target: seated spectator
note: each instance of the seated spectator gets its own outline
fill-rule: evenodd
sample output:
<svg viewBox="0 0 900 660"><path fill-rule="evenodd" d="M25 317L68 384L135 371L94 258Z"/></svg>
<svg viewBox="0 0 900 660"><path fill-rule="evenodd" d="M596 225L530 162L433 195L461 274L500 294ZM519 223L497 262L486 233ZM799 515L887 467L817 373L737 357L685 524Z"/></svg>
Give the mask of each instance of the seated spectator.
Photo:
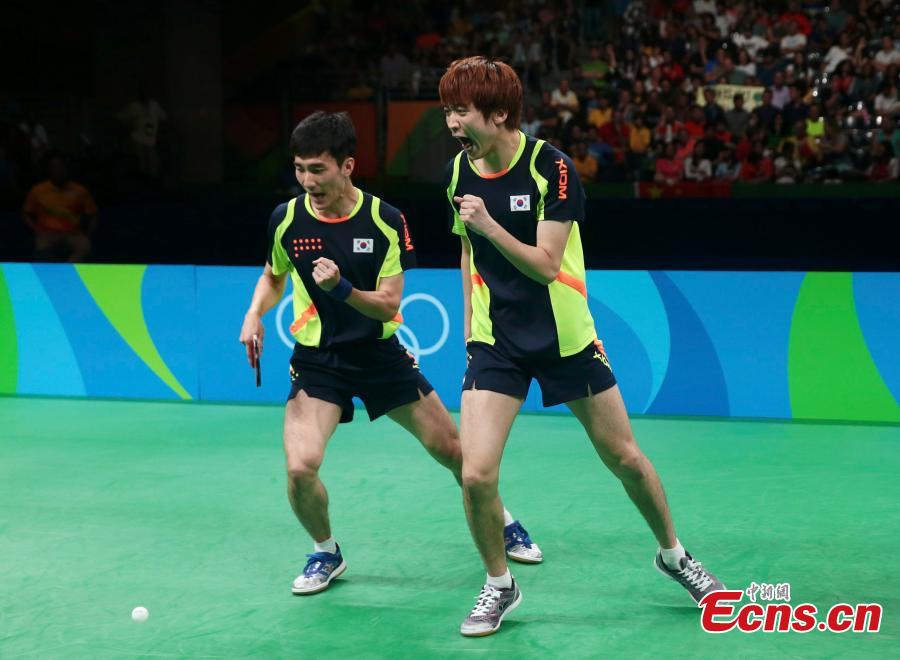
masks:
<svg viewBox="0 0 900 660"><path fill-rule="evenodd" d="M898 159L894 157L890 145L886 143L875 141L871 147L871 164L866 173L869 180L878 183L883 183L897 181L898 177Z"/></svg>
<svg viewBox="0 0 900 660"><path fill-rule="evenodd" d="M820 138L824 136L825 132L825 123L820 114L820 106L814 105L809 108L809 115L806 119L806 134L814 138Z"/></svg>
<svg viewBox="0 0 900 660"><path fill-rule="evenodd" d="M724 145L730 147L734 147L734 142L732 134L728 129L727 123L724 119L720 119L715 125L714 136Z"/></svg>
<svg viewBox="0 0 900 660"><path fill-rule="evenodd" d="M743 74L744 78L743 82L732 84L745 84L750 80L756 78L756 63L750 59L749 54L744 49L738 52L738 61L735 67L735 71Z"/></svg>
<svg viewBox="0 0 900 660"><path fill-rule="evenodd" d="M615 164L615 154L613 148L600 137L597 127L589 126L587 136L587 146L588 152L597 161L599 170L598 174L598 178L602 178L604 173Z"/></svg>
<svg viewBox="0 0 900 660"><path fill-rule="evenodd" d="M741 163L740 181L747 183L762 183L770 181L772 177L772 164L770 159L764 156L760 145L748 154L747 160Z"/></svg>
<svg viewBox="0 0 900 660"><path fill-rule="evenodd" d="M73 262L83 262L91 251L90 236L97 226L97 207L91 194L85 187L69 179L66 161L60 154L52 153L47 158L48 179L32 187L26 198L23 209L24 220L35 234L35 255L38 260L67 260Z"/></svg>
<svg viewBox="0 0 900 660"><path fill-rule="evenodd" d="M710 179L712 175L711 164L709 160L705 157L703 143L699 141L695 146L692 154L684 162L684 180L696 182L704 182Z"/></svg>
<svg viewBox="0 0 900 660"><path fill-rule="evenodd" d="M743 94L736 94L733 98L733 108L725 112L725 121L734 138L739 139L743 137L751 115L744 107L744 99Z"/></svg>
<svg viewBox="0 0 900 660"><path fill-rule="evenodd" d="M708 88L704 90L704 119L706 125L714 124L721 120L725 120L725 111L716 99L716 93L714 89Z"/></svg>
<svg viewBox="0 0 900 660"><path fill-rule="evenodd" d="M892 116L900 112L900 99L898 96L897 84L893 81L885 81L882 86L881 90L875 98L874 107L876 114Z"/></svg>
<svg viewBox="0 0 900 660"><path fill-rule="evenodd" d="M533 136L537 136L539 133L543 124L538 115L536 107L532 105L528 105L520 124L520 130L527 135Z"/></svg>
<svg viewBox="0 0 900 660"><path fill-rule="evenodd" d="M844 32L840 35L838 43L831 46L828 50L824 57L825 71L831 75L844 62L850 60L853 50L849 33Z"/></svg>
<svg viewBox="0 0 900 660"><path fill-rule="evenodd" d="M690 136L696 138L702 138L705 132L705 122L703 110L697 105L693 105L690 111L689 118L685 123L685 129Z"/></svg>
<svg viewBox="0 0 900 660"><path fill-rule="evenodd" d="M614 112L613 121L602 126L598 131L599 137L612 148L615 155L616 162L620 164L624 163L625 153L630 142L631 130L631 126L625 123L622 112L618 110Z"/></svg>
<svg viewBox="0 0 900 660"><path fill-rule="evenodd" d="M682 180L683 172L683 164L682 160L677 158L676 153L676 146L674 142L669 142L665 145L663 155L656 159L655 166L654 181L658 183L675 184Z"/></svg>
<svg viewBox="0 0 900 660"><path fill-rule="evenodd" d="M795 0L788 3L788 10L778 18L778 26L787 26L789 34L792 29L798 32L804 36L808 36L812 31L812 24L805 14L801 10L800 3Z"/></svg>
<svg viewBox="0 0 900 660"><path fill-rule="evenodd" d="M596 181L599 167L598 162L594 156L589 153L585 141L580 141L575 144L574 153L572 159L575 168L582 181L589 182Z"/></svg>
<svg viewBox="0 0 900 660"><path fill-rule="evenodd" d="M798 85L789 85L790 100L783 106L782 111L785 121L789 125L794 125L798 121L805 121L809 114L809 107L804 100L802 88Z"/></svg>
<svg viewBox="0 0 900 660"><path fill-rule="evenodd" d="M542 95L542 100L540 105L537 110L537 116L541 123L543 133L547 136L554 136L559 128L560 122L557 110L553 105L551 99L551 93L545 90Z"/></svg>
<svg viewBox="0 0 900 660"><path fill-rule="evenodd" d="M891 37L886 35L882 37L881 48L876 54L874 58L874 66L879 73L884 73L890 66L900 64L900 51L895 46Z"/></svg>
<svg viewBox="0 0 900 660"><path fill-rule="evenodd" d="M794 53L804 51L807 42L806 37L798 28L796 22L791 21L788 25L787 34L780 40L780 50L783 58L792 57Z"/></svg>
<svg viewBox="0 0 900 660"><path fill-rule="evenodd" d="M720 152L716 162L716 166L714 175L717 180L733 182L737 180L740 176L741 164L736 158L733 148L725 148Z"/></svg>
<svg viewBox="0 0 900 660"><path fill-rule="evenodd" d="M570 88L568 78L562 78L559 83L558 87L554 89L551 95L551 105L556 109L561 125L564 125L572 120L579 110L580 106L578 98L574 91Z"/></svg>
<svg viewBox="0 0 900 660"><path fill-rule="evenodd" d="M654 136L657 141L667 144L673 142L678 133L684 130L684 125L676 119L674 107L667 105L654 131Z"/></svg>
<svg viewBox="0 0 900 660"><path fill-rule="evenodd" d="M706 124L704 136L700 142L704 148L704 155L708 157L711 161L716 161L720 152L725 148L725 143L716 136L716 127L710 124Z"/></svg>
<svg viewBox="0 0 900 660"><path fill-rule="evenodd" d="M789 87L785 83L785 78L783 73L779 71L775 73L773 83L771 88L772 98L772 104L777 110L781 110L791 99L791 95Z"/></svg>
<svg viewBox="0 0 900 660"><path fill-rule="evenodd" d="M780 154L774 161L774 172L775 182L781 184L796 183L802 181L802 164L794 155L794 144L789 142L782 146Z"/></svg>
<svg viewBox="0 0 900 660"><path fill-rule="evenodd" d="M763 92L761 104L753 110L752 114L757 117L760 126L766 130L768 130L776 114L779 114L779 109L774 107L772 103L772 91L767 89Z"/></svg>
<svg viewBox="0 0 900 660"><path fill-rule="evenodd" d="M733 43L742 51L746 51L751 59L755 60L760 51L764 50L769 47L769 43L764 37L753 34L753 25L747 21L743 26L740 32L734 34L732 38Z"/></svg>
<svg viewBox="0 0 900 660"><path fill-rule="evenodd" d="M605 124L612 121L613 111L610 105L609 99L605 94L599 96L597 100L597 107L588 110L587 117L587 123L599 129Z"/></svg>

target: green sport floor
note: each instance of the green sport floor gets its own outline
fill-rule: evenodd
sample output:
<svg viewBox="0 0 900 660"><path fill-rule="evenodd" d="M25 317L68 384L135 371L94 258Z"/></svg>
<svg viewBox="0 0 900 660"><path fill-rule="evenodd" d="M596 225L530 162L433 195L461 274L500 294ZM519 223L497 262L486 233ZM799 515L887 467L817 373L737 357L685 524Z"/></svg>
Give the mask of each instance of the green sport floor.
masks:
<svg viewBox="0 0 900 660"><path fill-rule="evenodd" d="M822 611L839 602L883 604L884 614L880 633L706 634L699 627L699 611L680 588L651 569L654 540L618 483L600 464L573 417L521 415L507 449L501 483L506 503L546 553L543 566L513 566L525 597L496 636L464 639L457 630L483 583L483 573L466 527L457 485L410 437L388 420L342 426L330 445L322 475L330 492L333 527L349 567L328 591L312 597L293 597L289 588L311 545L286 504L280 439L282 411L280 407L53 399L0 398L0 657L85 658L122 657L491 657L779 657L794 658L897 657L900 649L900 488L900 427L682 419L635 419L636 436L664 479L679 535L688 549L734 589L751 583L790 583L792 603L813 602ZM129 613L138 604L150 609L149 622L134 624Z"/></svg>

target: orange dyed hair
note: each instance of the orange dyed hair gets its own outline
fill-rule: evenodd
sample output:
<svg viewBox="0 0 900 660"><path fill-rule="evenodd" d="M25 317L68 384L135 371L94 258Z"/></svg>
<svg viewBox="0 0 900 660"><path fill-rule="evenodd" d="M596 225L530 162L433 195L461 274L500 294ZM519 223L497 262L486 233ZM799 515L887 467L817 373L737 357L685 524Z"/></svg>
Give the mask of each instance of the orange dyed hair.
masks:
<svg viewBox="0 0 900 660"><path fill-rule="evenodd" d="M516 72L507 64L482 56L473 56L452 62L440 80L439 91L442 104L446 106L466 106L470 103L488 119L493 112L506 111L507 117L504 124L507 129L514 130L519 129L522 105L523 93L522 85Z"/></svg>

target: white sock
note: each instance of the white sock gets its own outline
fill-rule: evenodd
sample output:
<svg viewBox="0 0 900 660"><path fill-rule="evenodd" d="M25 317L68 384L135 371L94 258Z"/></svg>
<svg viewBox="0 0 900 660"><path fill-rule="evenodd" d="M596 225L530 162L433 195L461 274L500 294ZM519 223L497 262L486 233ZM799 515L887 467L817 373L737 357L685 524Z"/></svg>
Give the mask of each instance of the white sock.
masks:
<svg viewBox="0 0 900 660"><path fill-rule="evenodd" d="M508 589L512 587L512 578L508 568L503 575L494 577L489 574L487 576L487 584L488 584L497 588Z"/></svg>
<svg viewBox="0 0 900 660"><path fill-rule="evenodd" d="M681 568L680 561L686 554L686 553L681 543L676 538L676 543L675 548L667 549L660 547L662 558L667 567L673 570L677 570Z"/></svg>
<svg viewBox="0 0 900 660"><path fill-rule="evenodd" d="M507 526L514 522L514 519L508 510L504 507L503 511L504 519L504 526Z"/></svg>
<svg viewBox="0 0 900 660"><path fill-rule="evenodd" d="M315 552L324 552L334 554L337 550L337 545L335 541L333 536L321 542L314 542L314 548Z"/></svg>

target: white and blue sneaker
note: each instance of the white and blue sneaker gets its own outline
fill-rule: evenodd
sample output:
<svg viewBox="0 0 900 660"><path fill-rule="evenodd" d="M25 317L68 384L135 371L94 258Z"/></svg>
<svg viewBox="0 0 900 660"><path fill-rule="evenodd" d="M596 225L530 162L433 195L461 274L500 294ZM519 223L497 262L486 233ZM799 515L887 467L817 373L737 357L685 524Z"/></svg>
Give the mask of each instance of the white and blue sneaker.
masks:
<svg viewBox="0 0 900 660"><path fill-rule="evenodd" d="M532 541L528 533L517 519L504 528L504 537L506 554L509 559L522 563L534 564L541 563L543 559L542 553L537 544Z"/></svg>
<svg viewBox="0 0 900 660"><path fill-rule="evenodd" d="M348 568L341 554L340 548L338 545L335 553L319 552L307 555L308 560L302 574L295 579L292 586L292 593L296 595L311 595L327 589L333 579L341 575Z"/></svg>

